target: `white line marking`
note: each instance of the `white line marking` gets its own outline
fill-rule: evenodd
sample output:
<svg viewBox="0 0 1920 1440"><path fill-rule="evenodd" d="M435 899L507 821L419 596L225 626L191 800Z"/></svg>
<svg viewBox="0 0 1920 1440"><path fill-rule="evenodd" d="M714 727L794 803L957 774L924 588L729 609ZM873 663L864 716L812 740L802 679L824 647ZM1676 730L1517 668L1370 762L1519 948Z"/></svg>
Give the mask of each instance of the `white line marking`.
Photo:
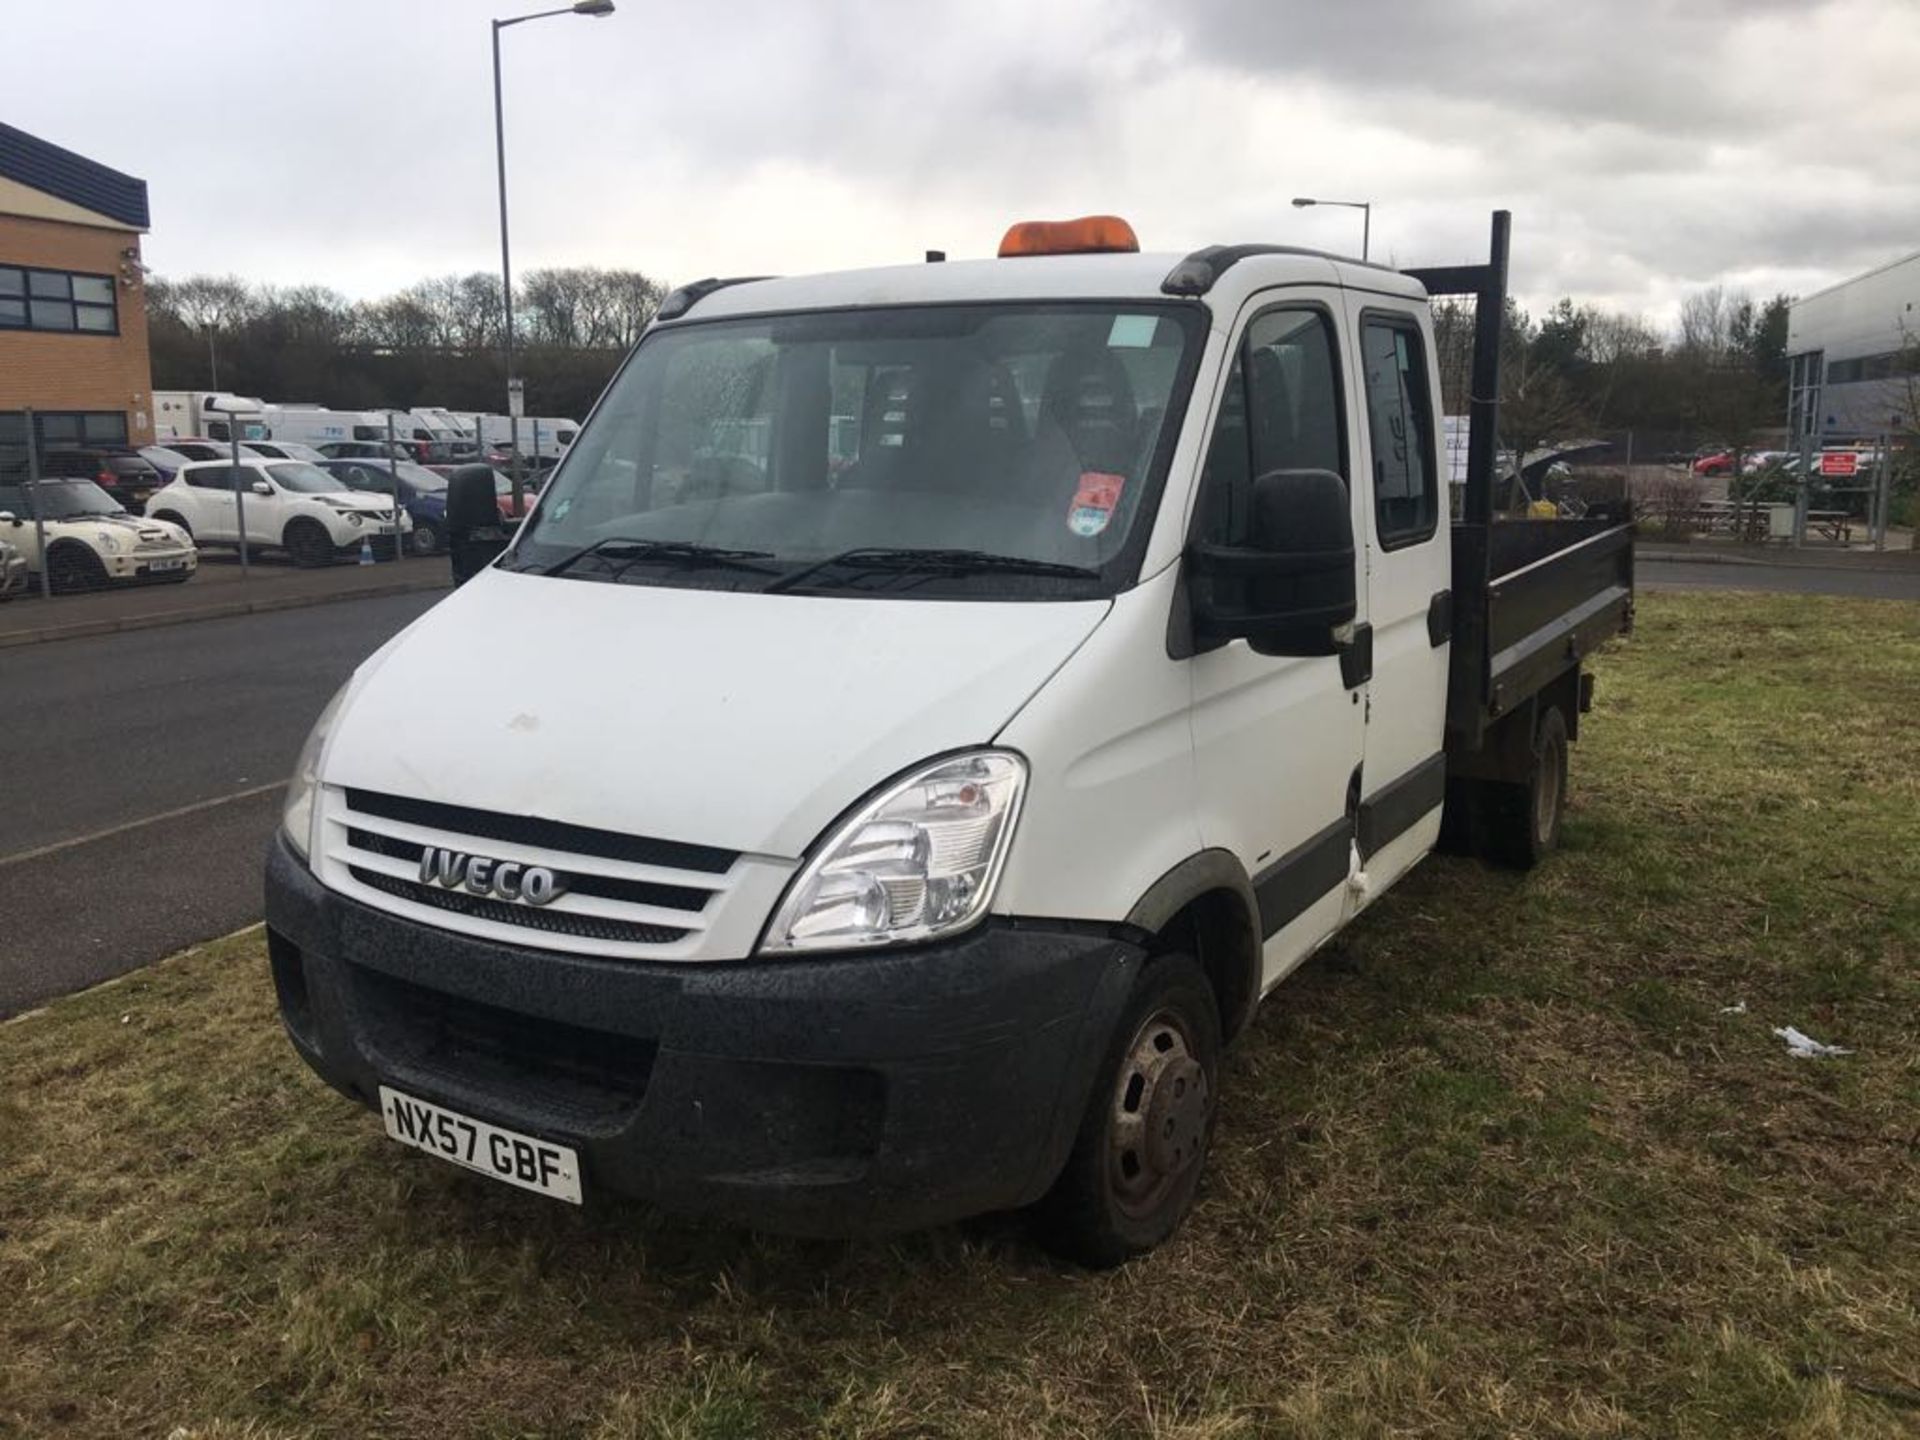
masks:
<svg viewBox="0 0 1920 1440"><path fill-rule="evenodd" d="M254 797L284 788L287 782L279 781L252 787L225 795L197 802L51 844L0 857L0 869L93 843L157 823L175 819Z"/></svg>

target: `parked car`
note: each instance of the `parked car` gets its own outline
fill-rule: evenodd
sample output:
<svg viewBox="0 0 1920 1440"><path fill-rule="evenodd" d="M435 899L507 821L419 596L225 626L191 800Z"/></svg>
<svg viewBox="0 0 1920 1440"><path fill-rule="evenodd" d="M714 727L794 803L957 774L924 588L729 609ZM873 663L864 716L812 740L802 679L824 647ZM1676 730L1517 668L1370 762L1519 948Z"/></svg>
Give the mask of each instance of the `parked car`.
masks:
<svg viewBox="0 0 1920 1440"><path fill-rule="evenodd" d="M30 582L30 572L25 556L18 548L5 539L0 539L0 602L10 600L27 589Z"/></svg>
<svg viewBox="0 0 1920 1440"><path fill-rule="evenodd" d="M328 458L318 450L298 441L247 441L242 447L243 454L249 452L261 458L272 459L295 460L316 464Z"/></svg>
<svg viewBox="0 0 1920 1440"><path fill-rule="evenodd" d="M1721 475L1730 473L1733 465L1733 457L1731 451L1720 451L1702 455L1695 459L1691 468L1695 475L1706 477Z"/></svg>
<svg viewBox="0 0 1920 1440"><path fill-rule="evenodd" d="M244 509L246 534L250 547L283 549L301 566L325 566L341 555L356 555L365 540L380 554L396 554L395 519L390 499L352 491L342 479L303 461L242 460L237 478L230 462L199 462L186 466L149 501L149 514L184 527L199 544L237 545L240 537L239 511ZM411 525L403 511L397 519L401 541L411 531Z"/></svg>
<svg viewBox="0 0 1920 1440"><path fill-rule="evenodd" d="M431 555L443 548L445 537L446 476L413 462L380 459L321 459L318 467L339 478L355 492L393 495L397 476L402 507L413 524L408 548L416 555Z"/></svg>
<svg viewBox="0 0 1920 1440"><path fill-rule="evenodd" d="M165 445L139 446L138 454L156 469L163 484L171 480L180 467L193 461L194 457Z"/></svg>
<svg viewBox="0 0 1920 1440"><path fill-rule="evenodd" d="M165 483L166 477L137 450L123 445L50 449L41 458L42 473L49 478L90 478L132 515L141 515L146 499Z"/></svg>
<svg viewBox="0 0 1920 1440"><path fill-rule="evenodd" d="M163 442L163 448L174 452L192 461L230 460L231 442L212 440L200 437L170 437Z"/></svg>
<svg viewBox="0 0 1920 1440"><path fill-rule="evenodd" d="M392 441L341 440L327 443L317 447L323 458L384 459L416 460L415 446L407 442Z"/></svg>
<svg viewBox="0 0 1920 1440"><path fill-rule="evenodd" d="M109 584L155 581L184 582L196 572L198 557L195 545L184 529L161 519L135 517L89 478L42 480L31 489L21 484L0 485L0 536L25 559L28 568L36 574L42 569L41 533L45 535L45 563L53 591L61 593L105 588ZM36 502L40 523L34 521Z"/></svg>

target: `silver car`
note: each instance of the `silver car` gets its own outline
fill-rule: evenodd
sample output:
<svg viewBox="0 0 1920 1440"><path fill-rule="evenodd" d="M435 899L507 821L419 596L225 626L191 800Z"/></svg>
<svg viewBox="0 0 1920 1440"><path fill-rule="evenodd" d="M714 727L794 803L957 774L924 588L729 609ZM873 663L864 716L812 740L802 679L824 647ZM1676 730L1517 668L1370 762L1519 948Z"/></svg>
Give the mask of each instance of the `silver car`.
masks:
<svg viewBox="0 0 1920 1440"><path fill-rule="evenodd" d="M0 601L6 601L27 590L29 583L29 573L26 559L18 549L5 541L0 539Z"/></svg>

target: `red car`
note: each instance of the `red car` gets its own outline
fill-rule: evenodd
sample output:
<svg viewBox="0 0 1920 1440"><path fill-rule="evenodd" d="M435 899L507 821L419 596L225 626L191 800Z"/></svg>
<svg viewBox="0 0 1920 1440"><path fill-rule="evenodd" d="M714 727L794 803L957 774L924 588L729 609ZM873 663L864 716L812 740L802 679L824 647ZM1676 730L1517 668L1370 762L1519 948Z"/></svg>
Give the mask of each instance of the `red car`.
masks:
<svg viewBox="0 0 1920 1440"><path fill-rule="evenodd" d="M1712 476L1731 473L1733 465L1733 457L1731 452L1718 452L1713 454L1702 456L1694 461L1692 468L1694 474L1702 476Z"/></svg>

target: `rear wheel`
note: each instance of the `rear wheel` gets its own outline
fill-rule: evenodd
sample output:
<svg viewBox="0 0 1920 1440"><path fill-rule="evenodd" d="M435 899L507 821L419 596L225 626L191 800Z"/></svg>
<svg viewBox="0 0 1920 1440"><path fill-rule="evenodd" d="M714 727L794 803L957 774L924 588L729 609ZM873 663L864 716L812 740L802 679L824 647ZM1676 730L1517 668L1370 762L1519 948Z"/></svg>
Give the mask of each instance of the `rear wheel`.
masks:
<svg viewBox="0 0 1920 1440"><path fill-rule="evenodd" d="M1035 1212L1043 1242L1058 1254L1091 1267L1111 1267L1156 1247L1172 1234L1192 1207L1211 1137L1222 1040L1217 1006L1211 986L1195 960L1184 954L1166 954L1151 962L1140 978L1116 1029L1066 1166Z"/></svg>
<svg viewBox="0 0 1920 1440"><path fill-rule="evenodd" d="M1488 785L1483 793L1488 857L1500 865L1522 870L1531 869L1558 845L1564 812L1568 772L1568 730L1560 709L1550 706L1541 711L1534 735L1530 772L1523 783Z"/></svg>
<svg viewBox="0 0 1920 1440"><path fill-rule="evenodd" d="M284 537L284 546L298 566L309 568L315 568L331 564L336 556L331 538L319 523L311 520L301 519L288 524Z"/></svg>
<svg viewBox="0 0 1920 1440"><path fill-rule="evenodd" d="M438 552L441 542L438 530L431 523L416 523L410 535L410 547L415 556L430 556Z"/></svg>
<svg viewBox="0 0 1920 1440"><path fill-rule="evenodd" d="M94 552L85 545L75 542L67 542L50 548L48 559L50 587L56 594L69 594L104 589L109 581L105 566Z"/></svg>

